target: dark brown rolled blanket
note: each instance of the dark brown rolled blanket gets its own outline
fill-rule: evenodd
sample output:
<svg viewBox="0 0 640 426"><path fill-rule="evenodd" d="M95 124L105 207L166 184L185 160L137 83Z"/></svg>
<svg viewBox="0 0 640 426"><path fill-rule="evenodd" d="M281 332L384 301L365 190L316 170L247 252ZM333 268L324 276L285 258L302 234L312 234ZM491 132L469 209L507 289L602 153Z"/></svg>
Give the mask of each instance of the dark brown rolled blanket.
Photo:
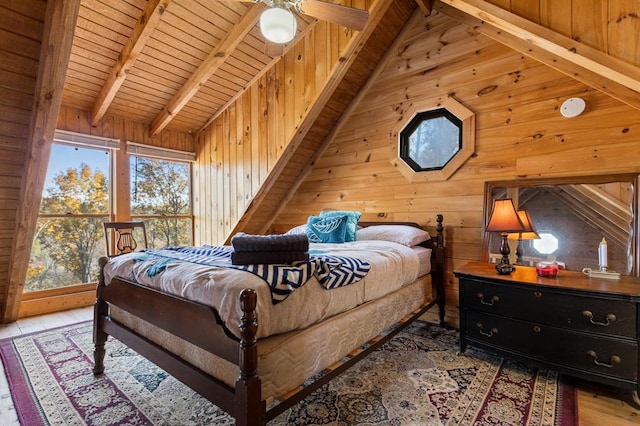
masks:
<svg viewBox="0 0 640 426"><path fill-rule="evenodd" d="M251 235L243 233L238 233L231 238L231 243L236 253L243 252L258 252L277 251L300 252L307 252L309 248L309 241L306 234L280 235Z"/></svg>

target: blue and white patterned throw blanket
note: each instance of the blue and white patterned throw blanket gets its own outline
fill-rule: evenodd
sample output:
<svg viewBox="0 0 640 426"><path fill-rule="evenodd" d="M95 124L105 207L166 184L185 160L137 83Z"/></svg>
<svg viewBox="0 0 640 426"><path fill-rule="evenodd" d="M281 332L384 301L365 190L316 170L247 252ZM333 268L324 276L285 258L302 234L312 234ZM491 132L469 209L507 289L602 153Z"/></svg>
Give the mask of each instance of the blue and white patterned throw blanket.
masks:
<svg viewBox="0 0 640 426"><path fill-rule="evenodd" d="M163 272L168 264L180 261L218 267L230 268L247 271L263 279L270 286L272 302L276 304L284 300L296 289L302 286L313 276L327 289L337 288L358 282L366 276L371 266L368 262L355 258L341 256L317 254L310 254L309 261L294 262L290 265L274 264L237 265L231 264L231 255L233 248L229 246L214 246L205 245L197 247L170 247L160 250L145 250L135 257L134 261L145 261L156 258L155 266L148 270L148 276L154 276Z"/></svg>

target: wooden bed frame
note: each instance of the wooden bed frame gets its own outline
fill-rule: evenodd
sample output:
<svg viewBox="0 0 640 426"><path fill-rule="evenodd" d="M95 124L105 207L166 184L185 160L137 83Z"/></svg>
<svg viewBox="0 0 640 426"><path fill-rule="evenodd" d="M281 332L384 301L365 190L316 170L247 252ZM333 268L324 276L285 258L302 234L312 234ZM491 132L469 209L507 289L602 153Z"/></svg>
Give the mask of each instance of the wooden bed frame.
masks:
<svg viewBox="0 0 640 426"><path fill-rule="evenodd" d="M257 373L258 356L256 335L258 323L256 314L257 296L254 290L246 289L241 292L239 302L243 313L240 326L241 339L237 339L225 327L217 312L211 307L174 296L116 277L107 286L102 271L109 258L100 258L101 271L94 310L94 375L101 375L104 371L105 343L109 334L154 363L234 417L238 426L264 425L317 389L368 355L434 306L438 307L440 325L444 326L445 285L444 254L442 215L437 215L436 236L421 245L432 249L432 265L431 272L432 298L407 317L402 319L390 333L372 340L366 349L356 351L344 362L335 366L314 383L289 394L285 400L269 409L261 394L261 380ZM109 305L113 305L228 361L238 366L241 372L233 388L177 356L110 317ZM360 222L361 226L389 224L420 225L404 222ZM194 327L193 324L207 324L207 327Z"/></svg>

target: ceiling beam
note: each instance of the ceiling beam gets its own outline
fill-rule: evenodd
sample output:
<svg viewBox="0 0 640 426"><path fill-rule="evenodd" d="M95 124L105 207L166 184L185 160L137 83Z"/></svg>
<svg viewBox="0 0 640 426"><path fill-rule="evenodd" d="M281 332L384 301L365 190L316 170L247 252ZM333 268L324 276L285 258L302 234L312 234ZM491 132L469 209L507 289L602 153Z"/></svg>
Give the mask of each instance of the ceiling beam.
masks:
<svg viewBox="0 0 640 426"><path fill-rule="evenodd" d="M358 31L363 30L367 22L369 14L368 11L342 5L341 4L331 3L315 0L305 0L301 6L303 13L314 18L337 24Z"/></svg>
<svg viewBox="0 0 640 426"><path fill-rule="evenodd" d="M640 110L640 68L608 55L601 51L585 45L482 0L438 0L433 4L435 9L473 28L479 32L585 84L597 89L622 102Z"/></svg>
<svg viewBox="0 0 640 426"><path fill-rule="evenodd" d="M73 38L80 7L80 0L48 1L47 5L41 45L37 78L35 83L28 137L25 150L26 154L21 180L20 196L17 208L15 229L9 266L9 282L4 294L5 308L1 313L2 322L6 323L17 319L33 241L52 143L62 99L63 88L71 52Z"/></svg>
<svg viewBox="0 0 640 426"><path fill-rule="evenodd" d="M421 11L426 15L430 15L432 10L432 4L433 0L415 0Z"/></svg>
<svg viewBox="0 0 640 426"><path fill-rule="evenodd" d="M191 76L182 88L176 93L172 99L154 119L152 122L150 130L150 136L154 136L160 133L169 123L220 67L228 58L237 46L254 27L258 21L261 14L264 9L264 5L260 3L252 6L237 24L232 28L198 68Z"/></svg>
<svg viewBox="0 0 640 426"><path fill-rule="evenodd" d="M134 64L150 36L159 23L163 14L171 0L149 0L142 15L133 29L132 34L123 48L118 58L93 105L91 112L91 125L96 126L104 116L120 88L127 76L129 70Z"/></svg>

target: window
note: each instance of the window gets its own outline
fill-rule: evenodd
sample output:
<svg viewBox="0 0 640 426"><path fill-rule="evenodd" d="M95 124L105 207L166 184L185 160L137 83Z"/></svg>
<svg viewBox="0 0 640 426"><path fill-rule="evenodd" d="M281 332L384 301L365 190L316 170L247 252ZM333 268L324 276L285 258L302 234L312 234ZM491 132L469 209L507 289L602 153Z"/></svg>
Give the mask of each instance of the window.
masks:
<svg viewBox="0 0 640 426"><path fill-rule="evenodd" d="M450 97L434 105L413 103L408 105L404 114L409 117L408 121L399 121L395 130L398 136L398 147L397 156L391 163L411 182L416 182L449 179L461 165L471 157L475 151L475 114Z"/></svg>
<svg viewBox="0 0 640 426"><path fill-rule="evenodd" d="M105 255L104 236L102 222L109 219L110 207L109 192L110 178L110 149L104 148L98 149L85 146L54 143L52 149L30 260L25 286L26 292L69 286L85 283L96 282L99 271L98 258Z"/></svg>
<svg viewBox="0 0 640 426"><path fill-rule="evenodd" d="M459 152L462 146L462 121L445 109L441 108L436 110L418 113L400 133L400 156L415 172L434 170L442 170L447 163Z"/></svg>
<svg viewBox="0 0 640 426"><path fill-rule="evenodd" d="M559 240L552 233L546 232L539 233L540 239L533 240L533 247L541 254L549 255L554 253L559 247Z"/></svg>
<svg viewBox="0 0 640 426"><path fill-rule="evenodd" d="M150 247L157 248L168 246L192 245L191 180L191 170L190 163L163 159L157 159L138 156L130 156L131 212L133 220L141 219L145 222Z"/></svg>
<svg viewBox="0 0 640 426"><path fill-rule="evenodd" d="M24 291L32 293L29 298L41 297L37 291L76 286L59 294L83 291L89 286L78 285L96 283L99 272L98 258L106 255L103 222L114 219L114 201L110 199L114 182L111 175L114 153L120 146L120 141L111 139L56 130L32 248ZM127 152L130 156L131 210L122 213L145 221L150 245L158 248L170 245L190 245L192 241L191 184L191 165L195 154L127 143ZM160 155L165 158L149 158Z"/></svg>

